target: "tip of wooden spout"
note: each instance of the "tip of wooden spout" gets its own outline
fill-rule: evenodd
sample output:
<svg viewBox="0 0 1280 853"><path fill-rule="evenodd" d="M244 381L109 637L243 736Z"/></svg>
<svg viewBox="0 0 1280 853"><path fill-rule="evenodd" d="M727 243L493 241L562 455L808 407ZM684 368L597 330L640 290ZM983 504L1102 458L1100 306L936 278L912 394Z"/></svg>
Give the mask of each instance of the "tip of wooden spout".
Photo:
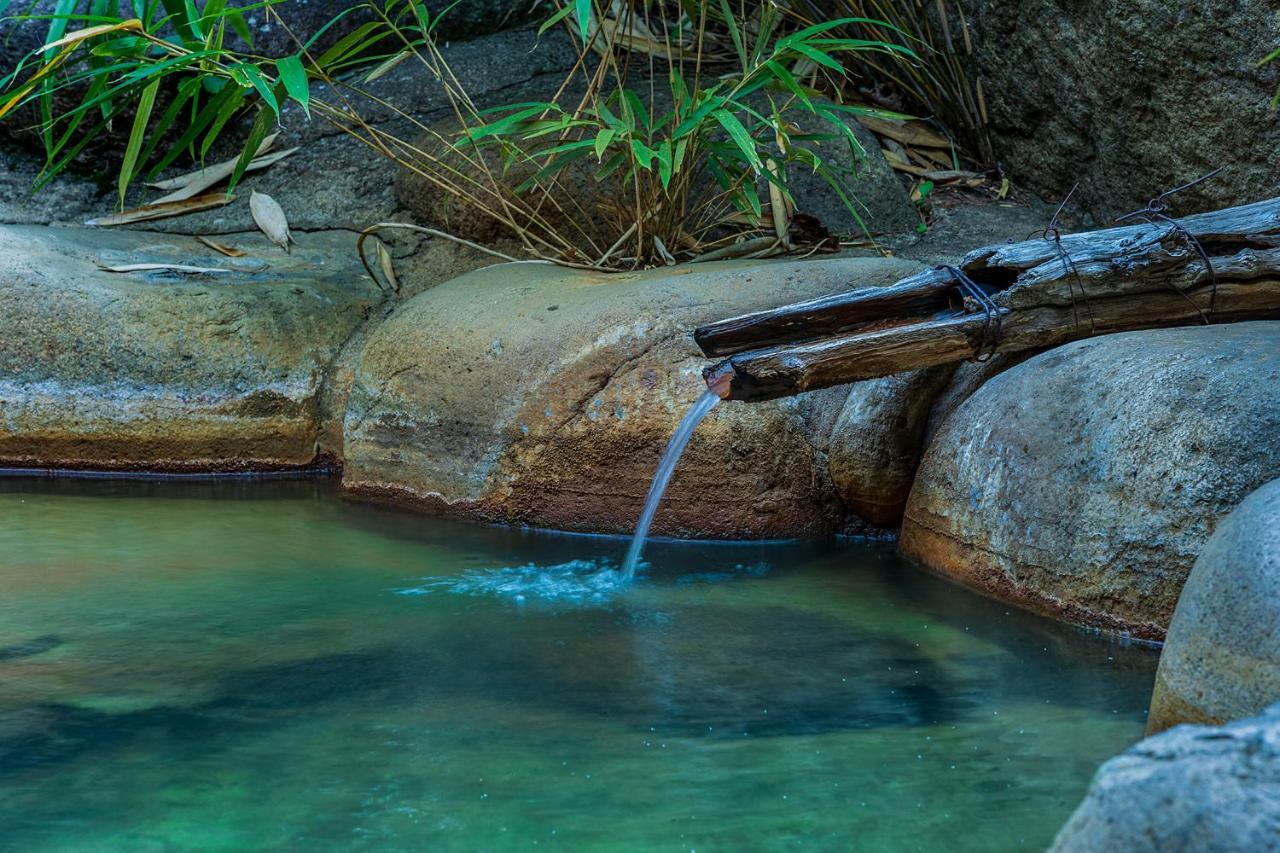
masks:
<svg viewBox="0 0 1280 853"><path fill-rule="evenodd" d="M733 372L726 362L704 372L704 376L709 390L714 393L722 400L728 399L732 390L732 384Z"/></svg>

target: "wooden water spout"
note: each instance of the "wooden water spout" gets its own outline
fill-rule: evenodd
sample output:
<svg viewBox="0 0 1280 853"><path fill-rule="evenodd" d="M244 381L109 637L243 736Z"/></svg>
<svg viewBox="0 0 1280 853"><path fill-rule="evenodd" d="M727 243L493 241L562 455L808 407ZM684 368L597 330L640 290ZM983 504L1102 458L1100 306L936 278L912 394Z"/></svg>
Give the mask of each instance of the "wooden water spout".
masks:
<svg viewBox="0 0 1280 853"><path fill-rule="evenodd" d="M887 287L868 287L707 324L693 333L705 355L725 359L703 371L709 385L724 399L759 401L934 365L1058 344L1111 332L1192 324L1280 318L1280 198L1171 220L1156 211L1140 224L1061 236L1048 232L1026 241L974 249L955 267L931 268Z"/></svg>

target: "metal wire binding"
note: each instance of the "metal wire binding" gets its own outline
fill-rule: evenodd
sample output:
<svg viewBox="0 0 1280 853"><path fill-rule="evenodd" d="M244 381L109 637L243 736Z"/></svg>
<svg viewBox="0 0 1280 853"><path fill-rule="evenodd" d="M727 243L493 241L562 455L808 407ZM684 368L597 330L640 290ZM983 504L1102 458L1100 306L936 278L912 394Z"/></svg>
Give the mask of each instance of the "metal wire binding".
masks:
<svg viewBox="0 0 1280 853"><path fill-rule="evenodd" d="M1042 239L1053 242L1063 264L1065 272L1069 275L1068 286L1072 302L1074 325L1080 325L1080 318L1072 278L1079 289L1088 313L1091 333L1097 330L1092 306L1082 279L1074 262L1062 244L1060 231L1058 227L1058 218L1079 186L1078 181L1063 199L1047 225L1040 233ZM1032 231L1028 239L1036 233Z"/></svg>
<svg viewBox="0 0 1280 853"><path fill-rule="evenodd" d="M1166 214L1168 198L1214 177L1222 171L1224 167L1220 167L1187 183L1161 193L1149 201L1145 207L1114 219L1117 223L1139 218L1155 226L1160 222L1167 223L1175 231L1186 237L1200 255L1210 276L1211 290L1209 308L1209 313L1213 313L1216 307L1217 287L1216 275L1209 256L1199 241L1188 229L1175 219ZM1208 317L1185 292L1170 281L1170 285L1192 305L1205 323L1209 323Z"/></svg>
<svg viewBox="0 0 1280 853"><path fill-rule="evenodd" d="M973 362L984 363L994 356L1000 343L1002 310L981 287L958 268L948 265L944 265L938 268L949 271L956 279L956 284L966 305L971 300L984 311L984 322L981 338L974 354Z"/></svg>

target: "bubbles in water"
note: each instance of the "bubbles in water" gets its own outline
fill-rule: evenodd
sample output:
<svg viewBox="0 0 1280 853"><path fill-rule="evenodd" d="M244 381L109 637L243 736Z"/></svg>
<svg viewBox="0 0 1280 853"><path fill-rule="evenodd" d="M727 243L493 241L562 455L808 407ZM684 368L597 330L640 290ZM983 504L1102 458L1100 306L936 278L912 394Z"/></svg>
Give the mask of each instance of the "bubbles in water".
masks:
<svg viewBox="0 0 1280 853"><path fill-rule="evenodd" d="M401 595L424 595L439 592L461 595L510 598L520 605L531 599L580 603L605 601L625 585L623 574L605 561L580 559L553 565L528 564L520 566L469 570L456 577L442 578L425 578L424 583L416 587L398 590Z"/></svg>

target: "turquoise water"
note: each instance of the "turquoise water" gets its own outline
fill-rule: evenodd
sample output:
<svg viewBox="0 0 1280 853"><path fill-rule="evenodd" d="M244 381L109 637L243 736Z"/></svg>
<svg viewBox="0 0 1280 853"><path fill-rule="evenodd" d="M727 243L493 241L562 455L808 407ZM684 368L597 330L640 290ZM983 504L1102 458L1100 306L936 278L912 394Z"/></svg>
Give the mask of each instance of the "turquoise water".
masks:
<svg viewBox="0 0 1280 853"><path fill-rule="evenodd" d="M346 503L321 481L196 484L0 480L0 848L18 850L908 850L1042 850L1078 801L1097 765L1141 736L1156 655L1007 609L904 566L886 547L854 543L743 545L650 544L639 582L620 590L593 572L622 558L626 541L455 524ZM541 589L527 566L557 566Z"/></svg>

